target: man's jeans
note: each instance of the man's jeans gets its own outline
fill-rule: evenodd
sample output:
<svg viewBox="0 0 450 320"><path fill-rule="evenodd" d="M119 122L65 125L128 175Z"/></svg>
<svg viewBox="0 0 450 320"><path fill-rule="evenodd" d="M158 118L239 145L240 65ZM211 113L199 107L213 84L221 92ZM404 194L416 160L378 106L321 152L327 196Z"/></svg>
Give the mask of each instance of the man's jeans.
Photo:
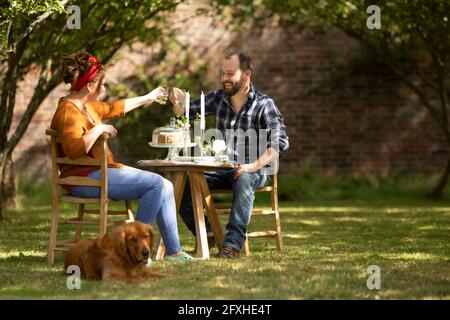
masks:
<svg viewBox="0 0 450 320"><path fill-rule="evenodd" d="M210 190L219 189L233 189L233 201L229 220L226 226L227 232L223 243L240 251L245 240L247 227L250 220L256 189L264 187L269 182L270 178L266 175L258 173L245 173L233 180L235 169L226 169L213 172L205 172L205 177ZM180 208L180 214L183 220L189 229L194 235L196 234L191 195L188 181L186 184L183 197ZM212 231L207 221L207 230Z"/></svg>

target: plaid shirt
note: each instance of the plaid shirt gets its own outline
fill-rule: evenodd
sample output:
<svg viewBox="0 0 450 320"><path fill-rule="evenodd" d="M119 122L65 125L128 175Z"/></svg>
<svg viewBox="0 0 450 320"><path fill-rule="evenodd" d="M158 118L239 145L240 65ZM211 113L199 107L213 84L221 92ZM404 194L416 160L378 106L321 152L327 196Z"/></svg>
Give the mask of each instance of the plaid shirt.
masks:
<svg viewBox="0 0 450 320"><path fill-rule="evenodd" d="M228 147L229 155L233 157L235 162L243 163L237 159L244 159L242 153L245 149L245 163L251 163L270 147L274 148L281 155L285 153L289 147L289 141L285 131L286 129L282 115L271 98L264 94L254 89L252 84L247 99L238 113L235 112L229 99L224 93L224 89L216 90L205 95L205 115L215 115L215 126L220 132ZM196 99L190 103L190 114L193 118L196 113L200 113L200 99ZM252 141L246 132L256 132L256 141Z"/></svg>

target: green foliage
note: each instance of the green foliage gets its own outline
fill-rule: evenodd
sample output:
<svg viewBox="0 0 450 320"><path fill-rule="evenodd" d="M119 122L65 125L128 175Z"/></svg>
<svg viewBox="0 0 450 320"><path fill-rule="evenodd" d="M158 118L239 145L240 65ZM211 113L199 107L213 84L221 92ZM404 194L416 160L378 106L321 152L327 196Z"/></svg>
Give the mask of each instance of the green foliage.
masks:
<svg viewBox="0 0 450 320"><path fill-rule="evenodd" d="M10 0L0 6L0 60L6 59L8 53L15 48L9 47L8 38L11 34L11 29L17 28L17 24L22 24L24 32L26 27L30 26L32 22L40 16L40 15L50 11L61 14L65 12L65 10L60 1L38 1L34 0L30 1L26 0Z"/></svg>
<svg viewBox="0 0 450 320"><path fill-rule="evenodd" d="M189 122L185 115L180 115L182 116L176 117L176 128L185 128L186 126Z"/></svg>
<svg viewBox="0 0 450 320"><path fill-rule="evenodd" d="M31 16L41 14L49 10L55 10L60 13L64 12L65 10L61 3L64 1L56 0L48 0L44 1L40 0L9 0L0 7L0 12L3 18L4 18L3 22L7 22L15 19L21 16Z"/></svg>

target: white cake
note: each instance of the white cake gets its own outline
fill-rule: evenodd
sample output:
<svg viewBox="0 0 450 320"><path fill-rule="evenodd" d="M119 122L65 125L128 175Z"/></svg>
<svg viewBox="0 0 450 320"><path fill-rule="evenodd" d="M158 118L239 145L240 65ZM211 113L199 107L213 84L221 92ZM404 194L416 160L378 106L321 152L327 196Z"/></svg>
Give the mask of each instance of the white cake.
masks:
<svg viewBox="0 0 450 320"><path fill-rule="evenodd" d="M188 131L187 135L185 131L175 131L173 132L161 132L157 134L153 134L152 141L153 143L157 144L178 145L184 145L190 143L190 135Z"/></svg>

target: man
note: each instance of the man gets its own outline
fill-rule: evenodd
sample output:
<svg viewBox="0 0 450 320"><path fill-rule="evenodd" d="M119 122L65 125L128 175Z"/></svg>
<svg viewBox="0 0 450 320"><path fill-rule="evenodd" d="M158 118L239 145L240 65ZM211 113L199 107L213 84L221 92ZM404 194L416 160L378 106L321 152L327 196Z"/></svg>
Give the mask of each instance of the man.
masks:
<svg viewBox="0 0 450 320"><path fill-rule="evenodd" d="M251 81L253 70L251 58L243 53L227 54L222 64L221 77L223 88L209 93L205 97L205 115L215 115L217 129L221 135L233 141L226 141L228 147L232 149L234 160L240 165L235 169L206 172L205 176L210 189L233 189L233 202L222 249L218 257L231 259L239 257L241 248L245 240L247 226L250 220L256 189L263 187L269 182L266 165L277 163L279 155L287 151L289 144L285 131L284 119L272 99L255 89ZM195 236L195 226L190 191L186 186L180 209L180 214L183 220ZM184 108L180 106L180 102L185 100L185 95L176 87L169 97L174 106L174 113L178 116L184 113ZM200 98L191 102L190 116L200 112ZM247 132L256 133L257 141L249 142L252 135Z"/></svg>

